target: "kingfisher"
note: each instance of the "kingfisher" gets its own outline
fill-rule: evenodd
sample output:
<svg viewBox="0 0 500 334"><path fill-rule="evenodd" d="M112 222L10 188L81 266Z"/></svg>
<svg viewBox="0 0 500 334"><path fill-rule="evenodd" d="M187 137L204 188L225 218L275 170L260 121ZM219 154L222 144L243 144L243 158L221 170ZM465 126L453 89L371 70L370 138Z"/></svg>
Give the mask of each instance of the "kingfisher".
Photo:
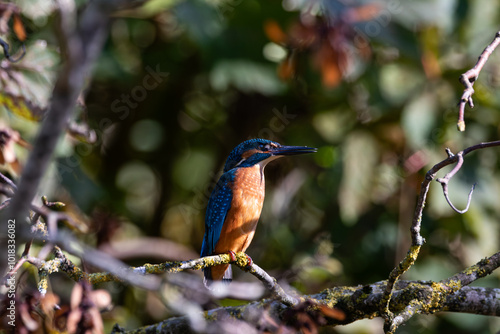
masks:
<svg viewBox="0 0 500 334"><path fill-rule="evenodd" d="M253 239L263 205L265 194L264 168L269 162L284 156L317 152L316 148L301 146L285 146L273 141L262 139L251 139L241 143L233 149L226 161L222 174L211 194L206 211L205 222L205 231L201 253L201 257L225 253L229 253L234 261L236 252L245 252ZM230 263L204 269L204 284L209 289L214 281L222 281L228 284L232 279L232 271Z"/></svg>

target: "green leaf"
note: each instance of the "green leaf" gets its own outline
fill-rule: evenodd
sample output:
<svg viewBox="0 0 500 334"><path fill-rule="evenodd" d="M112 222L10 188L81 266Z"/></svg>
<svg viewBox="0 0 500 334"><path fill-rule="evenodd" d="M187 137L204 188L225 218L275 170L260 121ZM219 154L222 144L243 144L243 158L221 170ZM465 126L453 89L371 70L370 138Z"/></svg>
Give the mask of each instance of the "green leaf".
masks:
<svg viewBox="0 0 500 334"><path fill-rule="evenodd" d="M341 215L343 222L349 225L354 224L357 219L369 206L373 175L376 169L378 161L378 148L375 140L369 133L357 131L350 134L346 140L343 157L344 164L343 166L344 170L339 192L339 200Z"/></svg>
<svg viewBox="0 0 500 334"><path fill-rule="evenodd" d="M409 144L414 148L419 148L425 146L433 130L436 126L437 105L435 95L432 93L425 93L419 96L418 96L408 103L403 111L402 118L402 125L405 131Z"/></svg>
<svg viewBox="0 0 500 334"><path fill-rule="evenodd" d="M226 60L218 63L210 74L210 82L214 89L221 91L227 90L231 85L243 92L247 93L256 92L267 96L281 93L286 86L277 78L274 67L242 60L231 61Z"/></svg>
<svg viewBox="0 0 500 334"><path fill-rule="evenodd" d="M4 62L4 66L0 67L0 105L4 106L9 111L24 118L37 121L41 119L48 105L53 87L55 77L54 66L58 61L58 55L48 47L45 41L39 40L27 47L26 55L22 60L17 63Z"/></svg>

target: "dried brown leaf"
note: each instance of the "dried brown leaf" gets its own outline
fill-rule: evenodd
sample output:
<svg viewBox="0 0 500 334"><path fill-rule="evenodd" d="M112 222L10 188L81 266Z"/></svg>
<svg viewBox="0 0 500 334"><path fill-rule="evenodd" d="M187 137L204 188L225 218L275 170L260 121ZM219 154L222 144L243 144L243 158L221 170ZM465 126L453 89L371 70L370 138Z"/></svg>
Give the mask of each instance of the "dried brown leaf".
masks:
<svg viewBox="0 0 500 334"><path fill-rule="evenodd" d="M24 42L25 41L27 36L25 31L24 26L21 20L20 15L16 14L14 14L13 19L13 28L14 32L19 40Z"/></svg>
<svg viewBox="0 0 500 334"><path fill-rule="evenodd" d="M6 125L0 124L0 164L4 165L12 171L19 175L22 169L22 166L17 157L15 148L16 144L25 147L30 146L20 136L19 132L13 130Z"/></svg>
<svg viewBox="0 0 500 334"><path fill-rule="evenodd" d="M337 320L341 321L345 320L346 316L344 312L338 309L333 308L329 307L326 305L319 305L319 309L322 314L327 317Z"/></svg>
<svg viewBox="0 0 500 334"><path fill-rule="evenodd" d="M58 296L52 293L48 293L41 299L40 304L40 306L42 310L45 314L49 314L54 311L55 307L59 302L59 300L60 300Z"/></svg>
<svg viewBox="0 0 500 334"><path fill-rule="evenodd" d="M286 42L287 40L287 36L276 21L272 20L269 20L264 23L264 30L268 38L273 42L277 44L282 44Z"/></svg>

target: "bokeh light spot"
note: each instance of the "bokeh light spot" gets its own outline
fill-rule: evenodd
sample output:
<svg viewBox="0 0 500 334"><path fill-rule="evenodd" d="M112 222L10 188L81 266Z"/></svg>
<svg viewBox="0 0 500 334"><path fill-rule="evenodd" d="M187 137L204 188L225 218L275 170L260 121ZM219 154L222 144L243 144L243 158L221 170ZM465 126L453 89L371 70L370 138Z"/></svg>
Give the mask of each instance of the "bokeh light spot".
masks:
<svg viewBox="0 0 500 334"><path fill-rule="evenodd" d="M124 165L118 172L115 180L117 187L124 191L126 194L126 205L129 210L134 213L146 217L152 214L155 206L159 191L158 186L159 182L153 170L145 163L137 161L133 161Z"/></svg>
<svg viewBox="0 0 500 334"><path fill-rule="evenodd" d="M160 145L163 140L164 136L164 132L163 127L156 121L147 119L145 120L141 120L134 124L130 132L130 141L133 148L139 151L146 152L150 152L156 150Z"/></svg>

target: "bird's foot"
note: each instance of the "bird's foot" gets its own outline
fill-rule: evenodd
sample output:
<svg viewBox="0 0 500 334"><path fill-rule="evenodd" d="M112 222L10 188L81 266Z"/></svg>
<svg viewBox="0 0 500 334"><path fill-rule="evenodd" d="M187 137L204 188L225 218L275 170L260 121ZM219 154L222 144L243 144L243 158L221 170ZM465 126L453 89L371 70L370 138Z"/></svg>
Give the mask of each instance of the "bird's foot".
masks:
<svg viewBox="0 0 500 334"><path fill-rule="evenodd" d="M246 253L245 255L246 257L248 262L246 267L247 269L251 269L252 264L253 266L253 261L250 256L249 257Z"/></svg>
<svg viewBox="0 0 500 334"><path fill-rule="evenodd" d="M231 251L228 252L228 253L231 259L231 262L236 262L237 260L237 258L235 252Z"/></svg>

